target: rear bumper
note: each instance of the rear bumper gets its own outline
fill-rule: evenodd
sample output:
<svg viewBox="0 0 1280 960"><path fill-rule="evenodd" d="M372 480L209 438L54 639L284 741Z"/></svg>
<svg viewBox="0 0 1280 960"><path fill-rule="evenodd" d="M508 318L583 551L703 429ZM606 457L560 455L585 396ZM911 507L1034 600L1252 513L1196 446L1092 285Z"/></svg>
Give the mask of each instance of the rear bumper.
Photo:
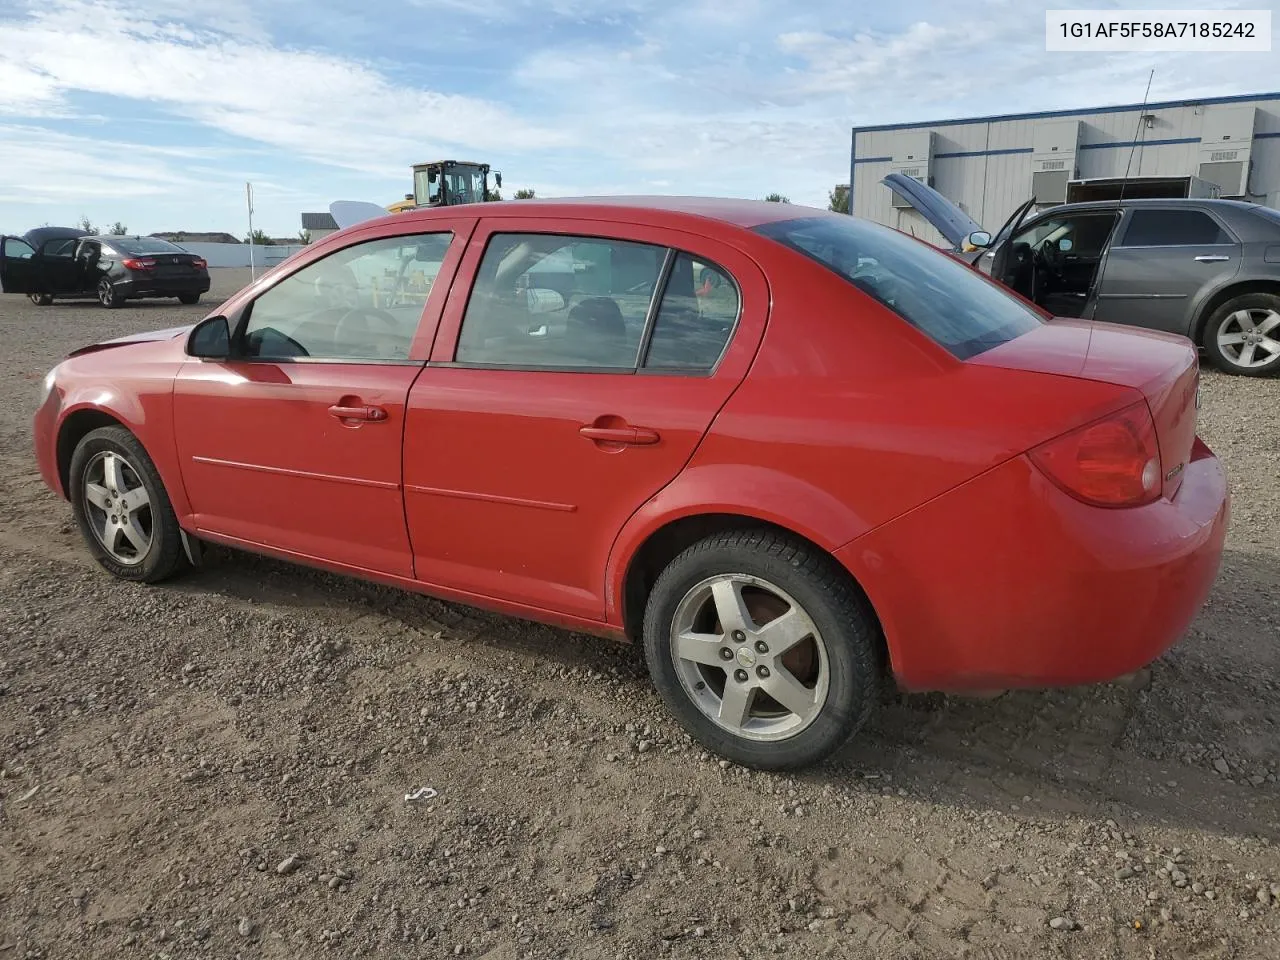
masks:
<svg viewBox="0 0 1280 960"><path fill-rule="evenodd" d="M907 689L955 691L1054 686L1106 681L1131 672L1154 660L1181 638L1208 595L1219 569L1229 513L1229 492L1221 462L1201 445L1175 497L1134 509L1110 510L1087 506L1062 492L1021 456L845 546L836 554L865 588L880 617L897 681Z"/></svg>
<svg viewBox="0 0 1280 960"><path fill-rule="evenodd" d="M197 275L185 277L133 279L116 281L114 285L120 295L131 297L160 296L177 296L181 294L204 294L210 289L211 281L208 275L202 277Z"/></svg>

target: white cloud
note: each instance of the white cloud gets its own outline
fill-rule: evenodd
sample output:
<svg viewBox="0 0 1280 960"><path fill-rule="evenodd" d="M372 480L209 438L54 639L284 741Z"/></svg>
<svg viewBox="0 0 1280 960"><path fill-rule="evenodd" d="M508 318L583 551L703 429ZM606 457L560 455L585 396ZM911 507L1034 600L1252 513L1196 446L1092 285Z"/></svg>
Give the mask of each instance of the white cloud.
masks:
<svg viewBox="0 0 1280 960"><path fill-rule="evenodd" d="M484 150L500 145L536 149L564 144L561 132L529 122L492 102L474 97L424 90L394 83L366 63L327 53L285 49L251 40L141 17L111 0L62 0L38 11L27 21L0 23L0 68L13 78L19 99L0 101L0 108L11 115L38 114L34 107L79 91L151 103L221 131L278 147L306 158L382 175L409 162L406 158L463 145Z"/></svg>

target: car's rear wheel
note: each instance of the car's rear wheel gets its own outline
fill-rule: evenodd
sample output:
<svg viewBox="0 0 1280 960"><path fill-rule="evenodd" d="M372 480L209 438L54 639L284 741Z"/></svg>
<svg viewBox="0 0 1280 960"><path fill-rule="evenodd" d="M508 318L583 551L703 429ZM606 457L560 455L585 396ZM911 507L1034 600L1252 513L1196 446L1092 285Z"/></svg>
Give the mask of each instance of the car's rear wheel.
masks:
<svg viewBox="0 0 1280 960"><path fill-rule="evenodd" d="M29 298L34 305L43 306L51 305L53 301L53 295L46 293L40 293L34 292L29 294Z"/></svg>
<svg viewBox="0 0 1280 960"><path fill-rule="evenodd" d="M762 769L794 769L817 762L838 748L865 722L878 698L880 675L878 628L873 614L851 580L829 556L793 538L764 529L717 534L690 547L668 565L651 591L644 621L644 646L649 668L659 693L684 727L708 749L739 764Z"/></svg>
<svg viewBox="0 0 1280 960"><path fill-rule="evenodd" d="M104 278L99 282L98 289L98 299L103 307L109 309L113 309L121 305L122 299L109 279Z"/></svg>
<svg viewBox="0 0 1280 960"><path fill-rule="evenodd" d="M179 295L178 298L181 304L188 305L193 305L198 303L202 295L198 293L185 293Z"/></svg>
<svg viewBox="0 0 1280 960"><path fill-rule="evenodd" d="M186 566L179 527L171 504L155 466L137 438L123 427L111 426L90 431L80 442L73 453L69 474L69 492L75 518L91 554L107 571L122 579L152 583L171 576Z"/></svg>
<svg viewBox="0 0 1280 960"><path fill-rule="evenodd" d="M1217 309L1205 325L1202 342L1208 357L1217 368L1225 372L1249 376L1262 376L1280 372L1280 296L1267 293L1250 293L1233 298Z"/></svg>

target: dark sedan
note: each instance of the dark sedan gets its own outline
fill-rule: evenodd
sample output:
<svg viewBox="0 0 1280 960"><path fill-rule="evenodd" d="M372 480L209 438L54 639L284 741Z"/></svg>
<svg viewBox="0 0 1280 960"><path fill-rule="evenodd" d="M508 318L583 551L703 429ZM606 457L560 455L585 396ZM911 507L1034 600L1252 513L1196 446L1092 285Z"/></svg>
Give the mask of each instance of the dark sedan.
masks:
<svg viewBox="0 0 1280 960"><path fill-rule="evenodd" d="M105 308L114 308L131 299L175 297L184 304L195 304L211 285L206 261L165 240L153 237L85 235L71 228L47 227L31 230L22 237L6 236L0 239L0 286L6 294L27 294L36 305L50 305L54 299L77 299L96 298Z"/></svg>
<svg viewBox="0 0 1280 960"><path fill-rule="evenodd" d="M935 189L900 174L890 174L883 182L908 200L953 246L956 255L1055 315L1118 323L1183 334L1202 346L1209 361L1225 372L1254 376L1280 372L1280 212L1265 206L1229 200L1187 199L1144 199L1063 204L1029 215L1034 199L1019 207L994 237Z"/></svg>

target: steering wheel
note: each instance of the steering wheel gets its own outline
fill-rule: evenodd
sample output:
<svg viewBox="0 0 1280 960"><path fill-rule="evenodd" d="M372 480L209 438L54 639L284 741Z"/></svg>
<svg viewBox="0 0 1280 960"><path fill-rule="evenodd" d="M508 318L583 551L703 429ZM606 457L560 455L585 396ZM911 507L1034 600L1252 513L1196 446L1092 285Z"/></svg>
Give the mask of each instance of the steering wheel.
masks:
<svg viewBox="0 0 1280 960"><path fill-rule="evenodd" d="M356 344L366 339L377 342L379 334L370 328L369 320L374 320L383 326L385 334L392 335L397 346L400 345L401 325L392 315L381 309L364 306L358 306L347 311L337 322L334 329L334 343ZM387 353L378 346L380 352Z"/></svg>
<svg viewBox="0 0 1280 960"><path fill-rule="evenodd" d="M1062 253L1056 242L1047 241L1039 247L1040 260L1048 274L1056 280L1062 280L1064 273L1064 262Z"/></svg>

